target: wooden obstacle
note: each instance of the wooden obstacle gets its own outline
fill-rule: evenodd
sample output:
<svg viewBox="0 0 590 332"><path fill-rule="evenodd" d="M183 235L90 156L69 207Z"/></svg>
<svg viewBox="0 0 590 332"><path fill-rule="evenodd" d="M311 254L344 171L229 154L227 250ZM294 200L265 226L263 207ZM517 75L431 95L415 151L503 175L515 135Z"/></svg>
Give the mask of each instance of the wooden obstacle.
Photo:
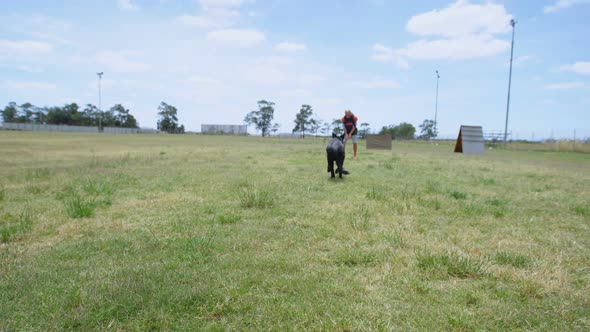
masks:
<svg viewBox="0 0 590 332"><path fill-rule="evenodd" d="M392 148L392 139L390 135L367 135L366 138L366 145L368 150L372 149L391 150Z"/></svg>
<svg viewBox="0 0 590 332"><path fill-rule="evenodd" d="M481 126L469 126L461 125L454 151L455 152L467 154L477 154L484 155L485 149L485 143L483 135L483 131Z"/></svg>

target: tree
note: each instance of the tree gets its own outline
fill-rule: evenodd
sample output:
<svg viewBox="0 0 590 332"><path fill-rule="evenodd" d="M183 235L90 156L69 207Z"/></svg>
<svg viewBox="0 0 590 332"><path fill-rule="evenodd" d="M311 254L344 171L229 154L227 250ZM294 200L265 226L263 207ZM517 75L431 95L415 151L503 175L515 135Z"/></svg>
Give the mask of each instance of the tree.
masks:
<svg viewBox="0 0 590 332"><path fill-rule="evenodd" d="M18 122L27 123L34 122L35 106L28 102L25 103L21 105L20 106L20 114L19 118L20 118Z"/></svg>
<svg viewBox="0 0 590 332"><path fill-rule="evenodd" d="M414 126L408 123L403 122L396 126L391 125L389 126L385 126L380 130L379 134L388 134L394 139L413 139L415 134L416 130Z"/></svg>
<svg viewBox="0 0 590 332"><path fill-rule="evenodd" d="M98 119L100 115L99 111L97 107L91 104L87 104L83 111L81 115L81 125L86 126L97 126L100 124L99 123Z"/></svg>
<svg viewBox="0 0 590 332"><path fill-rule="evenodd" d="M294 133L299 132L303 139L306 131L311 131L312 127L316 122L316 120L312 118L313 111L311 106L307 105L302 105L300 112L296 116L295 122L296 126L294 128L292 132Z"/></svg>
<svg viewBox="0 0 590 332"><path fill-rule="evenodd" d="M369 134L370 130L369 124L367 123L361 123L360 127L358 131L358 134L360 138L364 138Z"/></svg>
<svg viewBox="0 0 590 332"><path fill-rule="evenodd" d="M255 125L257 130L262 131L262 138L269 134L270 131L276 127L278 131L278 124L271 124L274 117L274 107L275 103L264 100L261 100L257 102L259 110L255 111L252 111L245 116L244 122L250 125Z"/></svg>
<svg viewBox="0 0 590 332"><path fill-rule="evenodd" d="M321 134L322 129L324 125L324 121L320 119L316 118L315 117L312 121L311 128L310 126L309 132L317 137L320 132Z"/></svg>
<svg viewBox="0 0 590 332"><path fill-rule="evenodd" d="M17 104L14 102L10 102L4 109L2 112L1 110L2 114L3 122L8 122L6 123L15 122L16 118L17 118L18 114Z"/></svg>
<svg viewBox="0 0 590 332"><path fill-rule="evenodd" d="M321 130L320 130L323 135L326 136L330 135L330 134L332 130L332 123L329 121L327 121L323 122L322 120Z"/></svg>
<svg viewBox="0 0 590 332"><path fill-rule="evenodd" d="M130 113L130 111L120 104L115 104L110 110L111 114L112 113L115 126L119 127L130 128L138 128L136 119Z"/></svg>
<svg viewBox="0 0 590 332"><path fill-rule="evenodd" d="M33 122L36 123L42 124L45 123L46 119L46 109L41 107L34 107L35 110L33 116Z"/></svg>
<svg viewBox="0 0 590 332"><path fill-rule="evenodd" d="M184 132L184 126L178 127L177 108L162 101L159 107L158 107L160 119L157 123L157 130L164 131L170 133L175 133Z"/></svg>
<svg viewBox="0 0 590 332"><path fill-rule="evenodd" d="M54 124L61 125L59 124L70 125L75 125L79 124L82 120L82 113L78 112L79 106L75 103L70 103L72 104L67 104L62 107L50 107L47 111L46 119L48 124Z"/></svg>
<svg viewBox="0 0 590 332"><path fill-rule="evenodd" d="M343 132L342 124L342 120L340 119L333 119L331 124L333 128L333 133L335 133L337 135L341 135Z"/></svg>
<svg viewBox="0 0 590 332"><path fill-rule="evenodd" d="M271 128L270 131L274 134L276 135L277 131L279 130L280 126L278 123L274 123Z"/></svg>
<svg viewBox="0 0 590 332"><path fill-rule="evenodd" d="M418 137L421 139L429 140L436 137L438 133L435 131L434 126L435 124L433 120L431 120L425 119L421 125L419 125L421 135Z"/></svg>

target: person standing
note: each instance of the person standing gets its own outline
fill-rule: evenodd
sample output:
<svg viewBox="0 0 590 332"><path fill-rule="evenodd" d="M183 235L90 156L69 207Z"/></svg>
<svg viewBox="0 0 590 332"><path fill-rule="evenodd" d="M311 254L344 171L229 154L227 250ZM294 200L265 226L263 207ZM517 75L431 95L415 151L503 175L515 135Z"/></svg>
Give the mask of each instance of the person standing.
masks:
<svg viewBox="0 0 590 332"><path fill-rule="evenodd" d="M357 146L358 138L357 134L358 132L356 124L357 124L358 118L353 114L351 110L345 110L345 116L341 119L344 126L344 144L351 138L353 145L353 159L357 159Z"/></svg>

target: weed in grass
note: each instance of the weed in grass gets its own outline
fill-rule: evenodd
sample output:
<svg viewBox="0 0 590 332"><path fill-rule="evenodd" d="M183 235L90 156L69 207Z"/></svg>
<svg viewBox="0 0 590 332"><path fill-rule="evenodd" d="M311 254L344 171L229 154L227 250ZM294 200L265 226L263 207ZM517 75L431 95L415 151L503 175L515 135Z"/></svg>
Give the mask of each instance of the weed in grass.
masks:
<svg viewBox="0 0 590 332"><path fill-rule="evenodd" d="M441 191L441 186L439 183L432 180L428 180L425 185L425 191L430 194L437 193Z"/></svg>
<svg viewBox="0 0 590 332"><path fill-rule="evenodd" d="M492 214L493 214L494 217L500 219L505 217L505 211L502 209L494 209Z"/></svg>
<svg viewBox="0 0 590 332"><path fill-rule="evenodd" d="M65 202L67 215L72 218L80 218L89 217L94 214L95 204L92 202L88 201L82 197L77 193L75 193Z"/></svg>
<svg viewBox="0 0 590 332"><path fill-rule="evenodd" d="M417 203L422 206L437 211L441 209L442 207L442 203L439 199L433 198L435 199L427 199L420 197L417 199Z"/></svg>
<svg viewBox="0 0 590 332"><path fill-rule="evenodd" d="M28 211L24 211L17 215L5 214L0 220L0 242L5 243L12 241L17 236L29 233L32 229L33 223L33 217Z"/></svg>
<svg viewBox="0 0 590 332"><path fill-rule="evenodd" d="M453 191L448 195L453 198L458 200L461 199L466 199L467 197L467 193L459 191Z"/></svg>
<svg viewBox="0 0 590 332"><path fill-rule="evenodd" d="M215 221L218 223L225 225L230 224L234 224L240 221L240 216L232 214L227 214L229 215L219 215L215 217Z"/></svg>
<svg viewBox="0 0 590 332"><path fill-rule="evenodd" d="M496 184L496 180L493 178L485 178L482 180L482 184L489 186L494 185Z"/></svg>
<svg viewBox="0 0 590 332"><path fill-rule="evenodd" d="M477 330L475 327L470 324L469 319L468 317L464 317L463 315L459 315L459 316L450 314L447 318L447 321L451 330L456 331L473 331Z"/></svg>
<svg viewBox="0 0 590 332"><path fill-rule="evenodd" d="M39 169L34 169L27 172L25 176L28 180L40 179L44 179L49 177L51 173L51 171L47 168L37 168Z"/></svg>
<svg viewBox="0 0 590 332"><path fill-rule="evenodd" d="M41 186L35 185L30 185L25 188L25 192L26 192L29 194L36 195L40 194L43 190Z"/></svg>
<svg viewBox="0 0 590 332"><path fill-rule="evenodd" d="M213 252L215 239L216 239L216 232L210 232L203 235L196 235L189 238L184 239L180 240L175 240L185 248L181 248L180 252L181 256L184 253L192 259L201 260L207 261Z"/></svg>
<svg viewBox="0 0 590 332"><path fill-rule="evenodd" d="M412 279L409 283L410 286L412 290L419 294L425 294L429 292L431 290L430 289L427 284L422 281L418 279Z"/></svg>
<svg viewBox="0 0 590 332"><path fill-rule="evenodd" d="M402 200L407 202L413 200L414 198L418 196L418 195L416 187L406 184L404 184L404 185L400 191L400 195Z"/></svg>
<svg viewBox="0 0 590 332"><path fill-rule="evenodd" d="M505 251L502 251L495 254L494 259L497 264L504 265L509 265L518 268L522 268L526 267L531 264L531 259L527 256L516 254Z"/></svg>
<svg viewBox="0 0 590 332"><path fill-rule="evenodd" d="M480 304L481 302L481 298L475 293L469 291L462 295L464 303L469 306L476 306Z"/></svg>
<svg viewBox="0 0 590 332"><path fill-rule="evenodd" d="M208 204L204 206L202 211L207 214L215 214L218 210L217 206L210 204Z"/></svg>
<svg viewBox="0 0 590 332"><path fill-rule="evenodd" d="M377 186L372 186L370 190L367 192L366 197L370 199L377 200L385 200L386 198L385 194L383 192L381 189L376 187Z"/></svg>
<svg viewBox="0 0 590 332"><path fill-rule="evenodd" d="M486 203L492 206L497 207L501 207L505 205L505 202L503 200L496 198L492 198L488 200L487 199Z"/></svg>
<svg viewBox="0 0 590 332"><path fill-rule="evenodd" d="M381 161L379 162L379 166L389 170L393 170L395 168L396 162L397 164L400 160L400 157L396 156L393 157L385 161Z"/></svg>
<svg viewBox="0 0 590 332"><path fill-rule="evenodd" d="M416 254L417 266L421 269L427 272L433 276L442 276L446 275L459 278L476 278L482 276L483 272L483 264L480 260L467 256L457 254L453 252L441 254L437 254L420 252Z"/></svg>
<svg viewBox="0 0 590 332"><path fill-rule="evenodd" d="M81 186L84 192L95 196L102 195L110 195L114 192L112 185L103 180L99 180L90 178L86 178L86 179L82 181L82 185Z"/></svg>
<svg viewBox="0 0 590 332"><path fill-rule="evenodd" d="M526 279L521 279L523 280L518 281L517 285L516 290L521 300L542 299L544 292L544 290L542 286L530 280Z"/></svg>
<svg viewBox="0 0 590 332"><path fill-rule="evenodd" d="M4 201L4 200L6 197L6 190L4 186L2 185L0 185L0 202Z"/></svg>
<svg viewBox="0 0 590 332"><path fill-rule="evenodd" d="M275 202L275 192L272 190L267 188L261 189L252 183L248 183L240 186L237 193L242 207L247 208L261 208L259 209L269 208L273 206Z"/></svg>
<svg viewBox="0 0 590 332"><path fill-rule="evenodd" d="M395 248L400 249L406 248L408 245L408 240L400 231L396 230L396 231L390 233L385 236L386 240Z"/></svg>
<svg viewBox="0 0 590 332"><path fill-rule="evenodd" d="M350 220L351 227L355 230L359 231L360 230L367 230L369 227L369 222L371 214L370 213L369 209L365 207L360 207L357 211L355 215Z"/></svg>
<svg viewBox="0 0 590 332"><path fill-rule="evenodd" d="M358 248L346 248L338 253L336 258L336 262L338 265L342 265L350 267L359 266L365 266L370 265L375 262L377 257L376 253L362 250Z"/></svg>
<svg viewBox="0 0 590 332"><path fill-rule="evenodd" d="M466 203L461 206L460 210L464 215L471 216L480 216L484 214L485 214L486 210L484 207L478 204L474 203Z"/></svg>
<svg viewBox="0 0 590 332"><path fill-rule="evenodd" d="M586 217L590 217L590 202L589 204L583 205L578 205L573 207L572 209L575 214L580 215Z"/></svg>

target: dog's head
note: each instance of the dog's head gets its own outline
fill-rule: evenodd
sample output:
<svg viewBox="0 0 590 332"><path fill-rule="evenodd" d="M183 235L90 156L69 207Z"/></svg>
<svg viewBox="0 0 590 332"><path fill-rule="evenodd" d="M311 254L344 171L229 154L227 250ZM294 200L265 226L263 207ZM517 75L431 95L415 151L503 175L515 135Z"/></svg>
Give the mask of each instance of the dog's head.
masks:
<svg viewBox="0 0 590 332"><path fill-rule="evenodd" d="M343 141L345 136L345 134L341 134L340 136L336 135L336 133L333 133L332 136L333 138L337 138L341 141Z"/></svg>

